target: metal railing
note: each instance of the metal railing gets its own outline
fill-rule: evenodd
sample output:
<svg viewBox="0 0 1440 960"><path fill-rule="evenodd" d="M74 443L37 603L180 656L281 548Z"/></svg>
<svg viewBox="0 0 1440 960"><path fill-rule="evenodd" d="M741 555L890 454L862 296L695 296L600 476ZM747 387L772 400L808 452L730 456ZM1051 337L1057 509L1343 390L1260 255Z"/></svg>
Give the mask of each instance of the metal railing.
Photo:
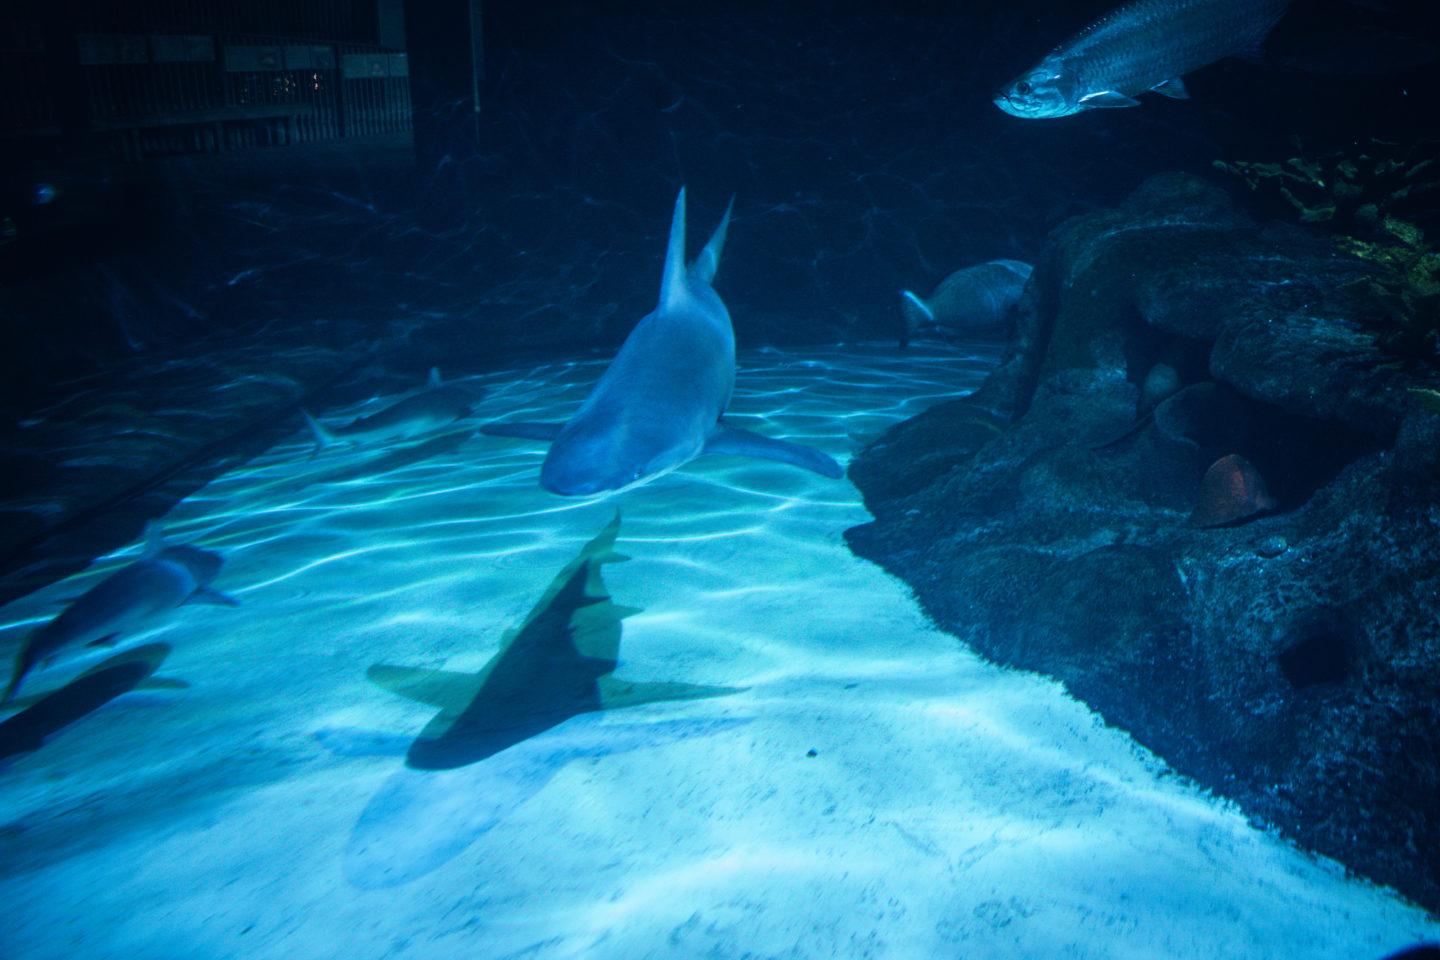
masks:
<svg viewBox="0 0 1440 960"><path fill-rule="evenodd" d="M81 84L88 111L88 125L117 159L135 160L158 155L217 152L246 147L279 146L410 130L408 61L404 52L367 45L300 42L272 37L138 34L84 34L76 37ZM62 121L52 91L53 62L40 43L0 54L0 122L8 135L57 135Z"/></svg>

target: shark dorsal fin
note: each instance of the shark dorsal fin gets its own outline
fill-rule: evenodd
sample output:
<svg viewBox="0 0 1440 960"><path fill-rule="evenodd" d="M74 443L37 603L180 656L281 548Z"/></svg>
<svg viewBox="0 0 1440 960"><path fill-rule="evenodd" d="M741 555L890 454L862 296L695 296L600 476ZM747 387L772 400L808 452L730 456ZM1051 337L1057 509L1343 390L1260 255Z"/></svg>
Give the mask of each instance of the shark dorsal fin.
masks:
<svg viewBox="0 0 1440 960"><path fill-rule="evenodd" d="M440 372L437 366L429 369L426 386L431 389L440 387L442 383Z"/></svg>
<svg viewBox="0 0 1440 960"><path fill-rule="evenodd" d="M732 195L724 216L692 267L697 278L707 284L711 284L717 271L722 250L725 242L727 230L733 208L734 196Z"/></svg>
<svg viewBox="0 0 1440 960"><path fill-rule="evenodd" d="M684 308L690 298L686 283L685 252L685 213L686 209L685 188L681 187L674 210L667 248L658 312L662 314Z"/></svg>

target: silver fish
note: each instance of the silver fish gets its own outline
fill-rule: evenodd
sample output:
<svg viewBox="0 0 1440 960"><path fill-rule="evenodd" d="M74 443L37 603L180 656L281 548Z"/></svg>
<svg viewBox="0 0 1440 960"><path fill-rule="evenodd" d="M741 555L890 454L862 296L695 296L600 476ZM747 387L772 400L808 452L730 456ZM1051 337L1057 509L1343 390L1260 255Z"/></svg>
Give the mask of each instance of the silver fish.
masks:
<svg viewBox="0 0 1440 960"><path fill-rule="evenodd" d="M1133 0L1087 26L1005 87L993 100L1000 109L1016 117L1036 119L1065 117L1088 109L1138 106L1138 95L1149 90L1176 99L1189 98L1181 76L1226 57L1255 49L1286 10L1292 0Z"/></svg>

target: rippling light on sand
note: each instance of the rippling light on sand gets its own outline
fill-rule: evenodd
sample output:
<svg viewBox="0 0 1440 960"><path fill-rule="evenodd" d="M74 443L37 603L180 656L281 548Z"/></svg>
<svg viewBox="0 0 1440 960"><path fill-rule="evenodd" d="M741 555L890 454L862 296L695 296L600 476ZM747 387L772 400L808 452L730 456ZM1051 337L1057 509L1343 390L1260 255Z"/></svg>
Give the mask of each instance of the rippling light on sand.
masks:
<svg viewBox="0 0 1440 960"><path fill-rule="evenodd" d="M311 452L304 432L206 487L171 511L166 536L223 552L228 562L215 586L241 598L241 608L184 607L147 636L175 645L159 674L188 681L189 689L128 694L0 773L0 875L6 957L487 958L826 957L1325 958L1364 960L1440 929L1395 898L1246 825L1239 813L1193 789L1046 679L987 666L925 620L904 585L846 551L841 532L868 519L854 487L771 462L707 457L645 485L599 501L557 499L535 484L545 444L475 434L485 419L564 419L604 366L585 361L456 379L487 392L475 419L405 445ZM411 738L436 712L367 682L373 662L478 671L564 565L620 508L619 550L634 559L604 571L615 602L644 609L625 623L618 678L745 687L737 696L634 707L602 723L670 724L716 718L742 722L559 763L496 823L451 840L461 852L400 887L367 891L348 885L342 863L363 811L402 767L399 757L332 754L315 737L324 729ZM843 462L892 424L977 385L990 361L947 349L865 347L744 353L731 415L757 431L813 444ZM138 546L0 612L5 643L135 554ZM492 800L483 765L406 784L406 798L436 790L435 810L463 811L478 793ZM77 660L40 676L57 684L85 665ZM324 413L334 423L368 411L360 406Z"/></svg>

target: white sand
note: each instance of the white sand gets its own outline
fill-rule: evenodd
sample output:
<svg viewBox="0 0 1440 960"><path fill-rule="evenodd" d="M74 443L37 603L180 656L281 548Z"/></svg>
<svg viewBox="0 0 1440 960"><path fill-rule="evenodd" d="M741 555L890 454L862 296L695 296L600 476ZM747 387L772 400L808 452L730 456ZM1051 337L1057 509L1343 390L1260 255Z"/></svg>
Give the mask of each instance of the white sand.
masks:
<svg viewBox="0 0 1440 960"><path fill-rule="evenodd" d="M535 486L544 444L467 435L432 458L396 465L408 448L328 451L311 462L297 422L297 437L175 507L167 535L223 552L228 562L216 586L240 596L242 608L185 607L146 637L175 645L160 675L188 680L191 689L128 694L0 771L0 954L7 958L758 957L1370 958L1440 931L1420 910L1246 824L1234 810L1194 789L1046 679L991 667L927 624L904 585L847 552L841 531L868 518L852 485L774 463L714 457L607 500L561 500ZM463 815L513 786L502 756L456 772L417 775L394 756L339 756L319 746L316 731L370 730L412 737L434 712L364 680L374 661L477 671L575 551L621 508L620 549L635 560L604 568L615 601L645 610L626 622L618 677L748 687L737 696L620 710L591 724L655 724L656 737L546 767L556 746L597 732L579 721L523 745L546 778L487 829L469 833L432 818L391 831L396 844L449 840L458 852L436 868L394 889L360 890L346 881L347 846L367 804L399 774L425 803ZM979 382L984 362L923 345L903 355L881 347L745 354L732 413L769 434L812 443L843 461L888 425ZM603 365L549 365L466 381L489 390L478 418L564 419ZM25 628L135 554L137 547L0 612L0 654L12 652ZM684 738L659 734L715 717L733 724ZM34 689L66 680L92 656L36 677Z"/></svg>

